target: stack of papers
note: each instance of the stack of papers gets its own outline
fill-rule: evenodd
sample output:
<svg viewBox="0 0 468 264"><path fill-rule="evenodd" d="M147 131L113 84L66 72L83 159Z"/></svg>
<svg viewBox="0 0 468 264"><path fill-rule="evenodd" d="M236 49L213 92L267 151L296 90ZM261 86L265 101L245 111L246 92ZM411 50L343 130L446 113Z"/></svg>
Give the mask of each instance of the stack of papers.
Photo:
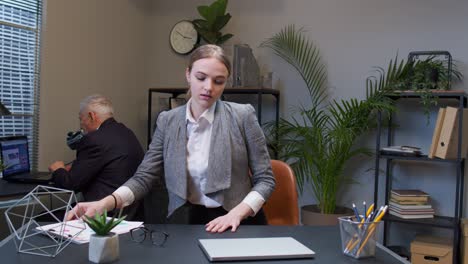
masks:
<svg viewBox="0 0 468 264"><path fill-rule="evenodd" d="M392 155L411 156L419 156L422 154L420 148L411 146L390 146L388 147L384 147L380 149L380 153L384 155Z"/></svg>
<svg viewBox="0 0 468 264"><path fill-rule="evenodd" d="M36 230L58 236L62 236L67 239L71 239L71 243L80 244L88 243L91 235L95 233L91 228L80 219L61 223L57 223L36 227ZM124 220L110 231L118 234L128 233L131 229L141 226L144 222L132 221L126 221Z"/></svg>

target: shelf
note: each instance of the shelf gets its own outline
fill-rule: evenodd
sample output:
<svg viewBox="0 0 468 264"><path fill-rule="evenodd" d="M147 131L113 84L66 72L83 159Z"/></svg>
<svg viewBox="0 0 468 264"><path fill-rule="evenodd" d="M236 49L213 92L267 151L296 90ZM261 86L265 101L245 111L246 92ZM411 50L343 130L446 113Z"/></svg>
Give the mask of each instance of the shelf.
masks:
<svg viewBox="0 0 468 264"><path fill-rule="evenodd" d="M457 263L460 254L458 249L458 245L460 241L459 222L463 211L464 181L465 158L460 158L450 159L430 158L426 155L416 156L406 156L389 153L380 152L382 145L391 147L394 143L395 127L393 127L392 114L390 112L386 144L381 144L382 122L382 115L379 111L377 126L375 170L374 191L374 204L378 204L378 199L379 193L385 192L385 199L384 204L388 204L389 201L393 178L392 171L394 162L403 162L407 165L413 165L418 162L427 163L449 164L449 167L456 167L456 186L452 192L455 194L454 205L454 211L452 216L434 216L434 218L424 219L405 219L389 214L384 217L383 244L385 245L391 241L387 241L391 223L401 223L407 225L415 225L427 228L442 228L449 229L453 235L453 244L455 245L453 251L453 264ZM467 94L462 90L430 90L430 95L438 99L458 101L458 109L467 108ZM385 96L395 101L409 99L417 99L421 100L429 93L412 90L407 91L398 91ZM380 171L380 167L381 159L386 159L382 162L386 163L385 176L381 178ZM458 123L459 133L461 133L462 121L462 116L459 114ZM379 191L379 179L382 178L385 182L383 189ZM460 141L458 141L458 147L460 148Z"/></svg>
<svg viewBox="0 0 468 264"><path fill-rule="evenodd" d="M431 91L431 95L435 97L444 98L458 99L465 98L465 100L467 96L466 93L462 90L433 90L435 91ZM408 91L402 91L387 95L387 97L388 97L395 100L402 98L421 98L421 93L416 91L410 90L406 90Z"/></svg>
<svg viewBox="0 0 468 264"><path fill-rule="evenodd" d="M383 158L391 160L397 160L406 161L404 160L423 162L427 162L446 163L451 163L456 164L461 163L464 159L459 160L453 159L428 158L428 155L414 156L410 156L392 155L387 154L383 155L379 155L380 158Z"/></svg>
<svg viewBox="0 0 468 264"><path fill-rule="evenodd" d="M446 228L454 229L454 228L458 227L458 222L454 217L438 216L434 216L434 218L422 219L405 219L401 218L389 214L384 216L383 221L394 222L404 223L409 224L415 224L435 227Z"/></svg>
<svg viewBox="0 0 468 264"><path fill-rule="evenodd" d="M225 88L223 92L223 94L269 94L275 96L279 96L280 93L279 90L268 88ZM173 94L174 97L177 97L179 95L184 94L187 92L188 88L150 88L148 93L166 93Z"/></svg>

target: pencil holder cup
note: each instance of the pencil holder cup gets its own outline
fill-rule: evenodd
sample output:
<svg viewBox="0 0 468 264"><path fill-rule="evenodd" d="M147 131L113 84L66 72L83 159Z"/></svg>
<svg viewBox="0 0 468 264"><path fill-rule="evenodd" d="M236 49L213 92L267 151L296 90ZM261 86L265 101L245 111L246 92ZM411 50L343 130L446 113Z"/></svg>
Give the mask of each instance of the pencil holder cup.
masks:
<svg viewBox="0 0 468 264"><path fill-rule="evenodd" d="M382 222L372 222L362 223L358 221L353 217L339 217L342 250L344 254L352 257L358 259L362 258L375 256L375 251L379 224Z"/></svg>

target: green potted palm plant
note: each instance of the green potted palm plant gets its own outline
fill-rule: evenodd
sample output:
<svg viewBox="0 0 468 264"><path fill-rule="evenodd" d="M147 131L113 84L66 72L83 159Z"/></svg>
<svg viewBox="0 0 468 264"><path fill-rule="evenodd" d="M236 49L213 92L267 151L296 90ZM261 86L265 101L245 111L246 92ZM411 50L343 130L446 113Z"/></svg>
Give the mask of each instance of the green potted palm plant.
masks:
<svg viewBox="0 0 468 264"><path fill-rule="evenodd" d="M121 210L118 218L113 217L109 220L107 216L107 211L101 214L97 213L93 218L86 216L84 220L87 224L95 233L91 235L89 245L89 261L96 263L107 263L115 261L119 258L119 243L118 234L111 232L112 229L124 220L126 216L120 217L122 210Z"/></svg>
<svg viewBox="0 0 468 264"><path fill-rule="evenodd" d="M272 49L275 54L282 58L297 70L307 87L309 96L308 104L295 107L289 119L281 118L278 124L270 123L266 125L267 135L279 154L279 158L289 163L295 172L300 193L309 186L317 202L317 205L309 205L302 208L302 217L303 223L310 219L308 212L312 210L322 214L334 214L338 212L337 199L339 189L342 185L354 181L351 177L345 173L346 163L352 158L358 155L371 155L371 150L355 146L355 141L373 126L377 110L384 111L393 111L393 106L391 100L384 96L386 78L370 79L366 88L367 92L365 100L351 99L338 101L334 100L328 100L326 85L327 76L325 67L321 60L318 48L306 37L303 30L292 25L286 27L272 37L263 42L260 46ZM398 67L390 76L398 75L402 69ZM337 223L336 216L332 216L332 225Z"/></svg>

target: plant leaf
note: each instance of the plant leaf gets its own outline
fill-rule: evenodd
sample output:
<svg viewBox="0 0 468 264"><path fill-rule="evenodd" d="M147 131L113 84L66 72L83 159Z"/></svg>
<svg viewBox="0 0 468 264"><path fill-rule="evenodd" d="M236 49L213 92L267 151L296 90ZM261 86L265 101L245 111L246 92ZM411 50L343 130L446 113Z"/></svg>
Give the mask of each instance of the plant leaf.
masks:
<svg viewBox="0 0 468 264"><path fill-rule="evenodd" d="M216 43L217 45L221 45L222 44L228 40L233 37L233 34L226 34L224 35L219 38L218 38Z"/></svg>
<svg viewBox="0 0 468 264"><path fill-rule="evenodd" d="M200 15L204 18L209 22L214 20L215 16L215 14L211 11L210 7L206 6L198 6L197 9Z"/></svg>
<svg viewBox="0 0 468 264"><path fill-rule="evenodd" d="M228 2L227 0L216 0L212 5L214 10L215 16L221 16L225 14Z"/></svg>
<svg viewBox="0 0 468 264"><path fill-rule="evenodd" d="M386 87L393 83L394 77L399 76L405 68L402 64L397 64L397 59L389 64L388 76L383 69L377 68L378 77L373 76L366 79L366 100L350 99L329 102L326 87L327 74L316 45L309 40L302 28L298 29L293 25L288 25L272 37L262 42L261 47L270 48L278 56L283 59L297 71L306 85L309 95L306 107L302 105L294 108L290 120L282 118L277 122L266 123L265 128L268 139L278 152L280 159L289 162L295 173L300 194L309 183L315 197L323 213L334 213L338 191L341 184L353 182L351 178L345 174L345 165L352 158L358 155L368 155L371 151L365 148L355 148L354 144L357 138L361 136L371 128L378 111L390 111L394 108L391 100L384 96Z"/></svg>
<svg viewBox="0 0 468 264"><path fill-rule="evenodd" d="M229 13L225 15L220 15L216 17L212 26L212 30L215 31L219 31L228 23L231 18L231 16Z"/></svg>

